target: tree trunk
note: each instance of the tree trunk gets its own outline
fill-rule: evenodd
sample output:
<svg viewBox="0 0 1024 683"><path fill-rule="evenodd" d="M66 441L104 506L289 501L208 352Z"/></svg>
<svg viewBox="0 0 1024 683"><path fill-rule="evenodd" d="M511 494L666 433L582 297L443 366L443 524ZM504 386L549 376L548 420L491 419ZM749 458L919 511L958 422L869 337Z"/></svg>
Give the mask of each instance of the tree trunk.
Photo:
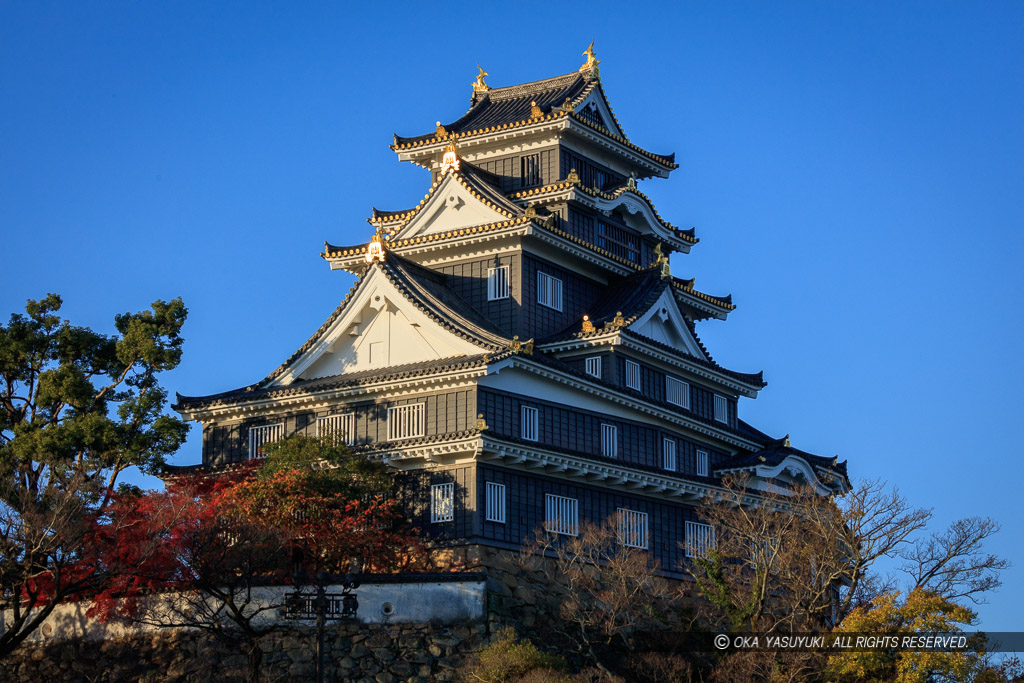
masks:
<svg viewBox="0 0 1024 683"><path fill-rule="evenodd" d="M258 642L253 642L248 652L248 679L249 683L258 683L260 679L260 673L263 656L264 654Z"/></svg>

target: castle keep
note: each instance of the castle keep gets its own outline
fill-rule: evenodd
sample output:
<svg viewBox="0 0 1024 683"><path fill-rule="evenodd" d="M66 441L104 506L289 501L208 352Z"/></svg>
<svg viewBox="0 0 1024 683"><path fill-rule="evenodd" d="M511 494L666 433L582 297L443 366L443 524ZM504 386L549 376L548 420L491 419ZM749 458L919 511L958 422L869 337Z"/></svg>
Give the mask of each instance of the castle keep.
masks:
<svg viewBox="0 0 1024 683"><path fill-rule="evenodd" d="M583 521L600 522L615 516L622 544L646 549L670 575L714 543L713 530L695 517L695 504L730 472L746 472L760 488L808 483L823 493L848 488L846 463L806 453L747 424L739 415L738 398L755 398L765 385L761 373L739 372L717 364L700 340L697 327L708 319L724 320L735 307L730 297L699 292L693 280L670 273L669 255L681 266L699 239L665 219L640 188L645 178L666 178L677 166L673 155L650 152L629 139L608 104L592 45L577 72L509 87L490 87L481 68L466 114L417 137L395 137L392 147L400 159L427 169L432 183L420 205L400 211L371 211L372 240L350 247L325 244L322 256L330 268L352 272L358 279L348 295L306 343L267 377L247 387L209 396L179 397L175 409L203 426L203 467L219 468L260 456L263 445L289 435L332 436L389 463L411 482L409 512L437 544L515 549L538 528L574 536Z"/></svg>

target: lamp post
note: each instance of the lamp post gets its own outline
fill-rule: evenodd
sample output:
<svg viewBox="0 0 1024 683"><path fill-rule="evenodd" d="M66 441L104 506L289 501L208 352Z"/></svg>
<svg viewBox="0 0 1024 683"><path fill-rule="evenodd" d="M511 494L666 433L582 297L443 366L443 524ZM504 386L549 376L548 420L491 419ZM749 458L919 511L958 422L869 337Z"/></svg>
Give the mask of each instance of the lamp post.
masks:
<svg viewBox="0 0 1024 683"><path fill-rule="evenodd" d="M352 591L360 586L355 574L337 575L320 572L312 580L302 572L294 576L295 591L288 593L285 600L286 619L307 620L315 619L317 638L316 667L316 683L323 683L325 629L327 620L355 619L358 611L358 598ZM326 585L341 585L342 593L326 593Z"/></svg>

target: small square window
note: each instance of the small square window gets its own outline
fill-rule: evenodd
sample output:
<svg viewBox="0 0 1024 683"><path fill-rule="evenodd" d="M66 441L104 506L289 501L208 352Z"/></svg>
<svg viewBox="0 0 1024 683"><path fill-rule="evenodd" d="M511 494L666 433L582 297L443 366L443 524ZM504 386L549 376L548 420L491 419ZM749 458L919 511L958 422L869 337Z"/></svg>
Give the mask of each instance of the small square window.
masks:
<svg viewBox="0 0 1024 683"><path fill-rule="evenodd" d="M677 444L675 439L667 438L663 438L663 468L670 471L676 471L676 458Z"/></svg>
<svg viewBox="0 0 1024 683"><path fill-rule="evenodd" d="M728 423L728 401L726 397L721 395L715 394L714 397L714 419L719 422Z"/></svg>
<svg viewBox="0 0 1024 683"><path fill-rule="evenodd" d="M522 406L521 411L521 437L526 440L534 441L538 441L538 409L526 406Z"/></svg>
<svg viewBox="0 0 1024 683"><path fill-rule="evenodd" d="M494 268L489 268L487 283L489 301L504 299L509 298L509 266L501 266Z"/></svg>
<svg viewBox="0 0 1024 683"><path fill-rule="evenodd" d="M615 425L605 424L601 423L601 447L602 455L608 457L617 457L618 447L617 428Z"/></svg>
<svg viewBox="0 0 1024 683"><path fill-rule="evenodd" d="M698 449L696 452L696 474L699 476L708 476L709 468L709 455L707 451Z"/></svg>
<svg viewBox="0 0 1024 683"><path fill-rule="evenodd" d="M641 512L618 507L617 532L619 542L625 546L643 549L648 549L648 514Z"/></svg>
<svg viewBox="0 0 1024 683"><path fill-rule="evenodd" d="M537 301L540 304L558 311L562 311L563 307L562 284L561 280L542 272L537 272Z"/></svg>
<svg viewBox="0 0 1024 683"><path fill-rule="evenodd" d="M602 378L602 358L599 356L594 356L586 358L585 369L586 373L597 378Z"/></svg>
<svg viewBox="0 0 1024 683"><path fill-rule="evenodd" d="M628 389L640 390L641 383L640 378L640 367L638 363L630 360L625 360L625 384Z"/></svg>
<svg viewBox="0 0 1024 683"><path fill-rule="evenodd" d="M546 494L545 499L545 527L547 531L558 534L576 536L578 532L578 499L568 497Z"/></svg>
<svg viewBox="0 0 1024 683"><path fill-rule="evenodd" d="M491 482L487 482L486 488L485 511L485 517L486 521L505 524L506 520L506 516L505 511L506 507L505 486L502 484Z"/></svg>
<svg viewBox="0 0 1024 683"><path fill-rule="evenodd" d="M666 376L666 401L672 404L686 409L690 409L690 388L689 384L670 376Z"/></svg>
<svg viewBox="0 0 1024 683"><path fill-rule="evenodd" d="M454 521L454 483L445 483L431 486L431 523L439 523Z"/></svg>
<svg viewBox="0 0 1024 683"><path fill-rule="evenodd" d="M355 413L346 414L320 417L316 419L316 431L319 438L325 439L335 445L345 444L350 445L354 443L355 437Z"/></svg>
<svg viewBox="0 0 1024 683"><path fill-rule="evenodd" d="M708 524L688 521L685 523L686 549L686 556L692 558L703 558L707 557L709 551L716 546L714 532L713 528Z"/></svg>

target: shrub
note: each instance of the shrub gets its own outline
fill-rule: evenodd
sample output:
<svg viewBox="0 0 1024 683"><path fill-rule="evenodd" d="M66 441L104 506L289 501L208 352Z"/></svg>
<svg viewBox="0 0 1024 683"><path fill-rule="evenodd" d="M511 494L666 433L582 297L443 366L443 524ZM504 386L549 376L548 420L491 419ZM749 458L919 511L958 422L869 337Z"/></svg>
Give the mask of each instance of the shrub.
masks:
<svg viewBox="0 0 1024 683"><path fill-rule="evenodd" d="M493 641L479 652L467 668L468 672L463 675L465 681L482 681L486 683L513 683L531 673L529 680L533 682L558 683L570 680L564 674L567 670L566 662L558 655L543 652L528 640L518 640L514 629L506 627L500 630Z"/></svg>

